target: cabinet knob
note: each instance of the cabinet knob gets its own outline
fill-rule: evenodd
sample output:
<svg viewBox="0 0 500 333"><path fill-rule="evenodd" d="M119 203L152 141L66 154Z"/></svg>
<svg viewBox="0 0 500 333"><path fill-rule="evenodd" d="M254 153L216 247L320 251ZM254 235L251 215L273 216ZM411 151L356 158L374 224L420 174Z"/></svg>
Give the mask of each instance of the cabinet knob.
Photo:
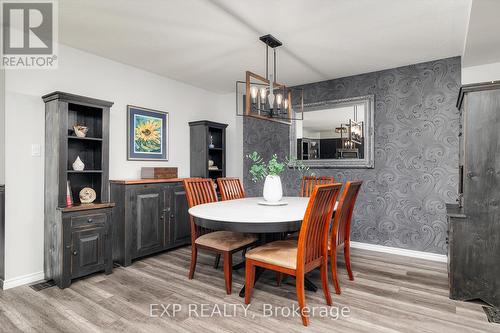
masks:
<svg viewBox="0 0 500 333"><path fill-rule="evenodd" d="M92 223L93 221L92 217L91 219L90 217L87 221L88 223Z"/></svg>
<svg viewBox="0 0 500 333"><path fill-rule="evenodd" d="M75 249L72 253L75 257L78 253Z"/></svg>
<svg viewBox="0 0 500 333"><path fill-rule="evenodd" d="M164 216L162 214L160 217L160 220L163 220L164 218Z"/></svg>

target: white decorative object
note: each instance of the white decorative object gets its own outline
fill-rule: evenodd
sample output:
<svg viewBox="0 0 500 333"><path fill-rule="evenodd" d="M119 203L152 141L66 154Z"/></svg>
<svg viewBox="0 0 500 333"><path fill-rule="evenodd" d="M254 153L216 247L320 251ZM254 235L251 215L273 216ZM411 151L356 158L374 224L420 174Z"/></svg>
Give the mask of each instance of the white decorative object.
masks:
<svg viewBox="0 0 500 333"><path fill-rule="evenodd" d="M80 202L83 204L89 204L95 201L96 199L96 192L92 188L86 187L79 192Z"/></svg>
<svg viewBox="0 0 500 333"><path fill-rule="evenodd" d="M73 170L78 171L83 171L85 166L85 165L82 161L79 156L78 156L72 165L73 169Z"/></svg>
<svg viewBox="0 0 500 333"><path fill-rule="evenodd" d="M282 185L280 177L275 175L270 175L266 176L264 185L263 194L264 199L269 202L279 202L282 198L283 196Z"/></svg>
<svg viewBox="0 0 500 333"><path fill-rule="evenodd" d="M209 147L211 149L215 148L215 146L213 142L213 137L211 134L210 138L210 142Z"/></svg>
<svg viewBox="0 0 500 333"><path fill-rule="evenodd" d="M208 162L208 166L210 167L214 166L214 161L213 160L209 160Z"/></svg>
<svg viewBox="0 0 500 333"><path fill-rule="evenodd" d="M79 125L74 125L76 126L73 126L74 131L76 136L79 137L86 137L88 131L88 127Z"/></svg>

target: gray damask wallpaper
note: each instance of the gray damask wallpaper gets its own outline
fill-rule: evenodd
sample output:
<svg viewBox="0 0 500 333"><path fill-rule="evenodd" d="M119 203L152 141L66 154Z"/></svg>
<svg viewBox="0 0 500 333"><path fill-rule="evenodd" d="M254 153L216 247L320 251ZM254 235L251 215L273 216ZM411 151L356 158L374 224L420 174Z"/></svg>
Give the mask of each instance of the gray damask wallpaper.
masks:
<svg viewBox="0 0 500 333"><path fill-rule="evenodd" d="M355 211L351 234L351 240L362 242L442 254L446 253L446 240L447 224L445 214L445 203L456 203L458 187L458 129L459 113L455 106L461 80L461 63L460 56L441 60L338 79L303 85L305 103L326 100L347 98L371 94L375 95L375 169L318 169L310 170L319 175L332 175L339 181L360 179L364 182ZM243 131L244 139L244 155L256 150L268 159L275 152L281 157L289 155L289 126L269 121L245 118ZM298 174L288 169L282 177L285 195L297 195L300 183ZM248 176L249 161L245 159L244 166L245 186L249 195L260 197L263 184L253 184Z"/></svg>

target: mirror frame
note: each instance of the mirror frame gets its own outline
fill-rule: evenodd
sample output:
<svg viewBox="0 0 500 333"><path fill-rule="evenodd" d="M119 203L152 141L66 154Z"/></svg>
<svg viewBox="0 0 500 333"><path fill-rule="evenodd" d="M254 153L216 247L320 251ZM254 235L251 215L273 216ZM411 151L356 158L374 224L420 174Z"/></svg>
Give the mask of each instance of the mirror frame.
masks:
<svg viewBox="0 0 500 333"><path fill-rule="evenodd" d="M334 107L343 107L363 103L365 112L364 116L365 122L365 130L364 159L332 159L302 160L304 164L312 168L374 168L374 95L366 95L364 96L334 100L328 100L306 104L304 104L304 112L328 109ZM294 120L290 127L290 156L295 157L297 156L296 120Z"/></svg>

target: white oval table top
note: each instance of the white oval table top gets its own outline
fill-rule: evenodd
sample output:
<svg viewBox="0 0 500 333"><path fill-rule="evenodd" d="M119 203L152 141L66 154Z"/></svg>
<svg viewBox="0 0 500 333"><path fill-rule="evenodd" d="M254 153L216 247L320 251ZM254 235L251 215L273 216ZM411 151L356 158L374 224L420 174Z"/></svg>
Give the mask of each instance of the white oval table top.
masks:
<svg viewBox="0 0 500 333"><path fill-rule="evenodd" d="M280 206L268 206L259 204L258 201L264 201L263 197L256 197L254 198L248 198L216 202L198 205L189 209L189 214L195 217L208 220L227 222L258 223L283 222L302 221L309 201L309 197L283 197L282 201L285 201L289 204Z"/></svg>

